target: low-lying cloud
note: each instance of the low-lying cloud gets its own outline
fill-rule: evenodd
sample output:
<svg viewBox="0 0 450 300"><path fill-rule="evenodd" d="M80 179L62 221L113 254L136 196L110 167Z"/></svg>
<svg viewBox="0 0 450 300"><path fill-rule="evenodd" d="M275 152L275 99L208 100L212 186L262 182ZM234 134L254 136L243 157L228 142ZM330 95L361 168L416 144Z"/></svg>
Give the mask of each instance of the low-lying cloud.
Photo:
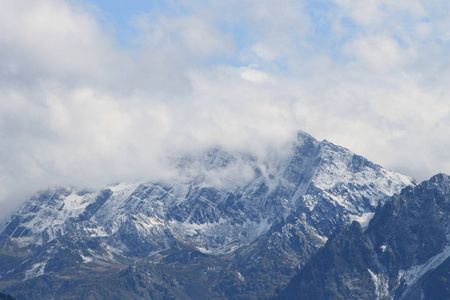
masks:
<svg viewBox="0 0 450 300"><path fill-rule="evenodd" d="M193 151L218 145L231 149L262 153L266 145L281 146L299 130L344 146L386 167L422 180L438 172L450 172L450 147L449 57L449 16L443 13L450 4L444 1L371 1L370 12L355 1L339 0L313 4L307 1L226 1L180 1L177 7L161 7L129 17L134 30L125 44L118 42L99 9L80 1L44 0L0 0L0 179L0 205L7 210L13 208L35 190L58 184L94 186L120 181L155 180L174 175L162 165L167 154Z"/></svg>

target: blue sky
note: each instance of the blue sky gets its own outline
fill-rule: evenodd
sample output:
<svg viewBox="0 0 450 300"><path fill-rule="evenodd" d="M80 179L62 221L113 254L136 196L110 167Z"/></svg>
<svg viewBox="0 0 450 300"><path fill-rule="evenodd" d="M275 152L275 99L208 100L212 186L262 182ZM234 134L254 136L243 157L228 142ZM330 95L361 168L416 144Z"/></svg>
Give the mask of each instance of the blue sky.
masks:
<svg viewBox="0 0 450 300"><path fill-rule="evenodd" d="M85 0L86 3L94 5L94 9L106 30L109 30L121 47L127 48L136 46L135 40L139 34L135 23L137 18L145 16L151 19L161 15L172 17L180 17L194 15L200 12L199 5L192 5L188 2L180 1L132 1L126 2L115 0L110 1L96 0ZM342 59L338 48L347 37L343 36L336 38L333 34L329 17L335 7L332 3L324 1L307 1L303 3L299 1L295 8L304 10L305 18L309 19L312 27L303 40L294 41L301 48L304 41L319 46L309 50L315 54L319 50L336 59ZM264 34L259 28L261 20L257 20L238 15L233 17L220 19L214 24L222 33L231 34L236 47L234 54L247 51L256 38L261 38ZM216 57L216 59L228 59L228 63L236 65L244 65L246 64L237 58L236 56ZM354 30L355 26L349 19L344 19L340 22L350 31ZM277 66L283 69L283 59L279 59ZM234 8L239 9L239 2ZM205 6L209 6L208 2L204 2ZM227 12L233 14L233 11Z"/></svg>
<svg viewBox="0 0 450 300"><path fill-rule="evenodd" d="M421 180L439 172L450 172L450 93L448 87L450 76L450 14L450 2L442 0L367 0L332 0L314 1L282 0L176 1L0 0L0 135L4 144L0 150L0 205L20 196L15 191L29 192L55 184L100 185L118 181L151 180L161 178L161 162L167 153L182 152L218 145L228 149L263 153L268 145L280 148L301 129L320 139L328 139L389 168Z"/></svg>
<svg viewBox="0 0 450 300"><path fill-rule="evenodd" d="M132 24L133 18L138 15L148 13L156 9L167 9L168 1L135 1L105 0L94 0L96 1L86 0L85 2L95 5L95 7L99 9L102 19L106 26L110 26L114 29L116 37L123 46L127 46L127 41L130 35L133 35L135 30Z"/></svg>
<svg viewBox="0 0 450 300"><path fill-rule="evenodd" d="M228 6L212 1L124 1L83 0L88 4L92 4L99 20L105 30L110 32L120 47L133 48L139 45L142 31L136 25L137 20L147 20L149 25L152 21L158 24L160 17L173 20L195 16L202 20L222 34L230 36L233 40L234 52L226 56L215 56L211 63L227 63L237 65L256 63L262 66L267 60L254 58L252 62L248 56L255 53L249 48L259 41L273 38L267 33L272 31L291 44L290 47L294 48L308 59L319 54L325 55L336 61L350 62L356 58L345 51L345 46L359 37L378 36L381 32L384 37L389 37L396 47L407 49L416 37L417 24L427 24L432 26L443 21L442 6L438 2L431 2L428 7L418 0L411 4L401 0L399 4L393 5L388 1L370 1L363 5L357 1L285 1L277 3L270 1L262 1L257 5L252 1L230 1ZM286 71L293 71L286 65L286 61L292 53L284 54L279 59L272 59L273 66ZM445 44L441 37L430 35L420 42ZM275 14L285 4L286 11ZM271 18L270 13L270 8L274 8L274 18ZM296 36L295 28L302 32ZM258 16L258 5L262 8ZM287 18L283 21L283 12Z"/></svg>

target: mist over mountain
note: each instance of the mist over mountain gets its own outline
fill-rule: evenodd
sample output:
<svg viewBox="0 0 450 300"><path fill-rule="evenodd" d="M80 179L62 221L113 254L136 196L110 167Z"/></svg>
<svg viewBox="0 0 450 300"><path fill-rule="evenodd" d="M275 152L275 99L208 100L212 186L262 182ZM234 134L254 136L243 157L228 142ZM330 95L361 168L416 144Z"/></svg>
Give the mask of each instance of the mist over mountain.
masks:
<svg viewBox="0 0 450 300"><path fill-rule="evenodd" d="M449 37L450 1L440 0L305 1L289 0L214 1L0 0L0 298L6 293L21 299L267 299L292 296L310 295L320 298L448 298L446 175L438 175L418 186L412 177L422 182L438 172L450 173Z"/></svg>
<svg viewBox="0 0 450 300"><path fill-rule="evenodd" d="M1 0L0 18L0 219L8 216L36 191L52 186L69 185L98 189L114 182L158 181L172 175L162 173L167 152L204 149L217 146L230 151L257 151L271 145L278 149L300 128L320 139L326 139L345 146L385 167L422 180L438 172L450 172L450 160L448 130L450 125L448 43L448 27L450 16L441 12L450 10L449 1L401 0L397 1L375 0L365 6L354 0L317 2L288 0L272 1L136 1L128 2L97 0Z"/></svg>
<svg viewBox="0 0 450 300"><path fill-rule="evenodd" d="M180 175L178 179L157 182L123 183L108 186L97 192L66 187L55 188L36 194L1 226L1 289L23 299L56 297L62 299L78 295L95 295L101 299L129 298L160 299L172 298L195 299L216 297L226 299L261 299L275 295L276 290L288 283L290 279L325 242L337 228L352 221L370 219L378 205L403 188L415 184L411 178L385 169L346 149L326 141L319 142L308 134L300 132L285 152L268 151L264 158L240 152L228 152L216 147L196 154L172 159Z"/></svg>

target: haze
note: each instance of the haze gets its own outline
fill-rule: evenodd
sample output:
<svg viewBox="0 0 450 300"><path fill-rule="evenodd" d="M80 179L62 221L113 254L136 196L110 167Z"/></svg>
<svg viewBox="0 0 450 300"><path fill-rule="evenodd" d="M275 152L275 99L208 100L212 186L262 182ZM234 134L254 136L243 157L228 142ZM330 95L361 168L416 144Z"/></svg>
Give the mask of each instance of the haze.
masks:
<svg viewBox="0 0 450 300"><path fill-rule="evenodd" d="M388 0L281 1L165 1L129 1L126 6L116 1L0 0L0 209L5 214L27 198L34 191L53 185L97 186L120 181L155 180L171 175L162 163L168 153L181 153L218 145L228 149L260 152L268 145L280 148L301 129L320 139L327 139L386 167L421 180L439 172L450 172L450 96L448 87L450 66L450 1Z"/></svg>

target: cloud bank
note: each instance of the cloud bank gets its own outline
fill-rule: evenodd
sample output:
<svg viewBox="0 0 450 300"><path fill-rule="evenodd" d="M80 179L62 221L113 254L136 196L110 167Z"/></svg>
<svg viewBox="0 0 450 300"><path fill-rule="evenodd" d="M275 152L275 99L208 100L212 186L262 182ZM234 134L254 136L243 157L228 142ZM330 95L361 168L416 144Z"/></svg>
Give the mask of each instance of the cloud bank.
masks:
<svg viewBox="0 0 450 300"><path fill-rule="evenodd" d="M99 185L118 181L151 180L170 175L160 166L166 154L194 150L209 146L220 145L229 149L259 151L267 145L282 145L297 130L304 130L319 139L328 139L389 168L423 180L437 172L450 172L450 97L448 88L450 65L450 29L449 3L445 1L402 1L372 0L362 3L356 0L304 1L175 1L129 17L130 30L125 42L118 41L117 34L100 7L88 2L53 0L0 0L0 201L3 211L13 208L31 192L54 184Z"/></svg>

